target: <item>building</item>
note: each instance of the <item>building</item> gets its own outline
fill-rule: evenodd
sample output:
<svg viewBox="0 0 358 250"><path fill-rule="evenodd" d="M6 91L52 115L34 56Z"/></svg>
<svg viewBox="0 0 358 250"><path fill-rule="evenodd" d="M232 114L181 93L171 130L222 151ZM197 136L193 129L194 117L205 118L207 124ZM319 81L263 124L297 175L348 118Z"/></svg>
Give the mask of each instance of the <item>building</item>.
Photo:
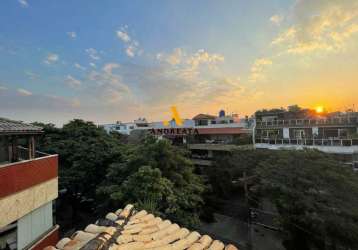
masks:
<svg viewBox="0 0 358 250"><path fill-rule="evenodd" d="M238 248L231 244L225 245L222 241L213 239L208 235L202 235L195 231L191 232L187 229L175 224L168 220L164 220L149 213L144 210L140 211L136 211L132 205L127 205L124 209L120 209L112 213L108 213L105 218L97 221L96 224L90 224L85 229L74 233L70 238L63 238L58 243L46 248L46 250L53 250L57 249L64 250L73 250L77 249L88 250L102 250L106 249L127 250L134 249L138 250L145 249L189 249L194 250L198 249L227 250L237 250Z"/></svg>
<svg viewBox="0 0 358 250"><path fill-rule="evenodd" d="M123 134L128 135L134 130L144 129L148 127L149 125L145 118L139 118L139 119L132 121L134 122L129 122L125 123L118 121L116 123L112 124L107 124L101 125L108 133L114 131Z"/></svg>
<svg viewBox="0 0 358 250"><path fill-rule="evenodd" d="M118 122L115 124L102 125L107 132L116 131L120 133L129 135L145 131L159 138L165 138L171 140L176 145L186 145L192 154L192 159L195 164L199 166L211 166L216 156L226 154L234 150L241 149L243 144L252 144L252 132L253 120L246 117L241 119L237 114L227 115L222 109L217 116L206 114L199 114L190 119L182 119L182 125L177 125L174 119L170 121L168 125L163 122L148 122L144 119L139 119L133 122L127 123Z"/></svg>
<svg viewBox="0 0 358 250"><path fill-rule="evenodd" d="M255 148L280 149L300 149L307 148L316 149L327 153L331 153L346 156L347 161L357 165L358 160L357 156L358 152L358 112L318 114L307 110L301 110L295 113L287 111L277 110L278 111L261 112L256 115L256 122L254 130Z"/></svg>
<svg viewBox="0 0 358 250"><path fill-rule="evenodd" d="M30 249L37 250L54 243L58 240L59 227L55 225L53 204L58 195L58 155L50 155L36 151L36 139L42 132L41 128L31 125L0 118L0 249Z"/></svg>

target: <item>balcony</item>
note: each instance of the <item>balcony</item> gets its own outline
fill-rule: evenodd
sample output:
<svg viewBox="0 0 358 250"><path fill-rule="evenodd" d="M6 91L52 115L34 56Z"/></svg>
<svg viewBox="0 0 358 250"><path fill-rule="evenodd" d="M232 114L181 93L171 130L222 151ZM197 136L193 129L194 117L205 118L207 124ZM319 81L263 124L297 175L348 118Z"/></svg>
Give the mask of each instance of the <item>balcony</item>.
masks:
<svg viewBox="0 0 358 250"><path fill-rule="evenodd" d="M358 146L358 139L280 139L260 138L256 138L254 143L261 143L277 145L277 144L286 145L298 145L317 146Z"/></svg>
<svg viewBox="0 0 358 250"><path fill-rule="evenodd" d="M357 115L352 117L344 117L324 119L290 119L284 120L262 121L256 121L256 128L264 128L285 127L310 127L314 126L318 127L323 126L330 126L351 127L358 126L358 119Z"/></svg>
<svg viewBox="0 0 358 250"><path fill-rule="evenodd" d="M284 139L256 138L255 141L255 148L278 149L300 149L307 148L316 149L328 153L353 155L358 153L358 139Z"/></svg>
<svg viewBox="0 0 358 250"><path fill-rule="evenodd" d="M9 158L5 160L3 158L0 164L0 210L4 216L0 216L0 228L1 228L20 219L34 210L48 203L57 198L58 194L58 155L50 155L40 152L27 149L20 146L17 146L15 151L12 151Z"/></svg>

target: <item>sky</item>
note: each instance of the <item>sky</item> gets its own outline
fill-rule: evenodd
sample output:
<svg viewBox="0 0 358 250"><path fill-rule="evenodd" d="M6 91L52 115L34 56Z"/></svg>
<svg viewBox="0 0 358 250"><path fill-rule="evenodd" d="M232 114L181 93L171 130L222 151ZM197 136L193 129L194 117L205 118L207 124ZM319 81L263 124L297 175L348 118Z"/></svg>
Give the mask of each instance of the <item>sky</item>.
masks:
<svg viewBox="0 0 358 250"><path fill-rule="evenodd" d="M285 107L294 104L310 108L322 106L329 111L349 109L358 104L358 1L354 0L191 0L151 0L122 0L83 0L69 1L47 0L0 0L0 116L17 120L50 122L61 125L76 117L100 124L121 121L131 121L141 116L151 121L170 119L170 106L176 106L182 118L190 118L199 113L215 114L222 108L228 113L237 113L241 116L250 115L259 109Z"/></svg>

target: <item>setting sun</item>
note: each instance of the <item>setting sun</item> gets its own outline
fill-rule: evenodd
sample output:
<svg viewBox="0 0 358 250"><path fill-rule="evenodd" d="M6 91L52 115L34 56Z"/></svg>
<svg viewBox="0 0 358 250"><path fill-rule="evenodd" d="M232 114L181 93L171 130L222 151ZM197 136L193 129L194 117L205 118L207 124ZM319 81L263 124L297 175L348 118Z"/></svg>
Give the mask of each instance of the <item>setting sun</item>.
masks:
<svg viewBox="0 0 358 250"><path fill-rule="evenodd" d="M325 109L321 106L319 106L315 108L316 112L318 113L322 113L324 110Z"/></svg>

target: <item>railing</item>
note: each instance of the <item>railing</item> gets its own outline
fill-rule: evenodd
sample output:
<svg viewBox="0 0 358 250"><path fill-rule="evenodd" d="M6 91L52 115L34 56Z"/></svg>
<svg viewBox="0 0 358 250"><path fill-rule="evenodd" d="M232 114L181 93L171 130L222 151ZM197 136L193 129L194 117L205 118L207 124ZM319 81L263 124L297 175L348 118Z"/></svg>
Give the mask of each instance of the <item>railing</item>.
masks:
<svg viewBox="0 0 358 250"><path fill-rule="evenodd" d="M340 118L318 119L290 119L284 120L262 121L256 121L256 126L259 127L264 127L285 126L311 126L332 125L343 125L347 126L352 125L358 125L358 117L351 117L347 118Z"/></svg>
<svg viewBox="0 0 358 250"><path fill-rule="evenodd" d="M40 151L35 151L35 155L32 157L30 157L30 154L29 149L21 146L17 146L17 155L16 159L12 160L11 162L17 162L22 161L39 158L48 156L51 155ZM0 161L0 165L10 163L10 161L9 159L1 159Z"/></svg>
<svg viewBox="0 0 358 250"><path fill-rule="evenodd" d="M21 146L19 146L17 147L18 151L18 160L29 160L30 158L29 149ZM35 151L35 155L34 158L38 158L47 156L51 155L40 151Z"/></svg>
<svg viewBox="0 0 358 250"><path fill-rule="evenodd" d="M256 138L255 141L257 143L262 143L276 145L297 145L316 146L358 146L358 139L280 139L260 138Z"/></svg>

